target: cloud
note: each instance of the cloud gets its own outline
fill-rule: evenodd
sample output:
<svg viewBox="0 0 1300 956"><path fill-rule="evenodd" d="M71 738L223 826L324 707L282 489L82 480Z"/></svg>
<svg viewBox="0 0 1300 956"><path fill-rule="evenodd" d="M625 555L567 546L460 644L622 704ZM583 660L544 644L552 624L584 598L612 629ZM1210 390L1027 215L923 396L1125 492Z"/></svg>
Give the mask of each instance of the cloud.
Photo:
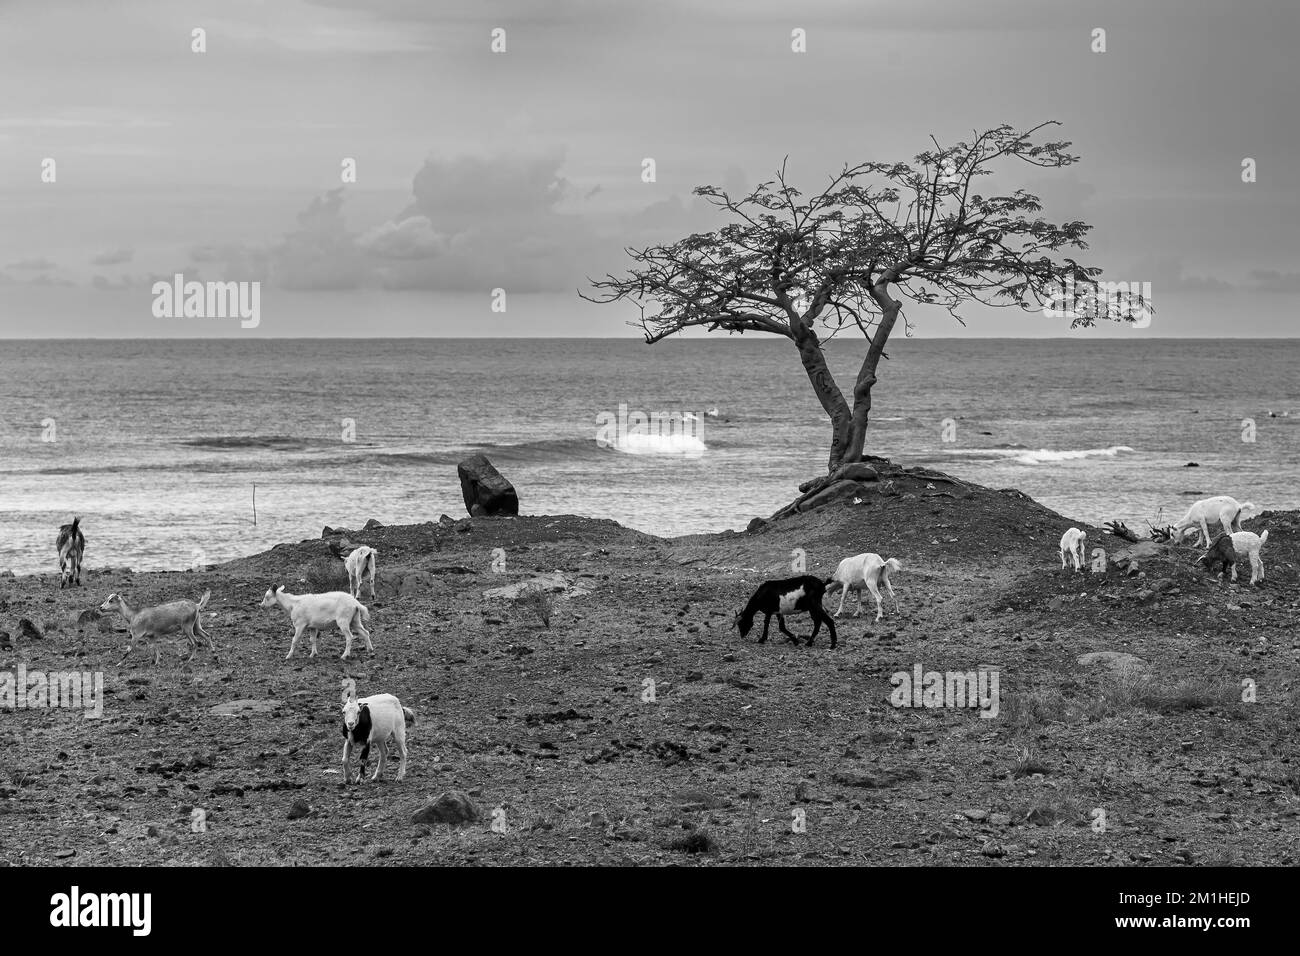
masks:
<svg viewBox="0 0 1300 956"><path fill-rule="evenodd" d="M6 268L15 270L36 271L45 271L57 269L58 267L57 263L45 258L35 258L22 260L9 264Z"/></svg>
<svg viewBox="0 0 1300 956"><path fill-rule="evenodd" d="M445 241L436 234L427 216L417 215L405 219L400 222L387 222L362 235L358 240L358 247L382 258L407 259L419 259L432 257L447 247Z"/></svg>
<svg viewBox="0 0 1300 956"><path fill-rule="evenodd" d="M93 265L98 265L103 266L124 264L132 261L134 254L133 250L129 248L118 248L120 249L106 251L94 257L90 260Z"/></svg>
<svg viewBox="0 0 1300 956"><path fill-rule="evenodd" d="M1253 281L1257 290L1265 292L1289 294L1300 293L1300 273L1284 273L1271 269L1255 269L1248 274Z"/></svg>

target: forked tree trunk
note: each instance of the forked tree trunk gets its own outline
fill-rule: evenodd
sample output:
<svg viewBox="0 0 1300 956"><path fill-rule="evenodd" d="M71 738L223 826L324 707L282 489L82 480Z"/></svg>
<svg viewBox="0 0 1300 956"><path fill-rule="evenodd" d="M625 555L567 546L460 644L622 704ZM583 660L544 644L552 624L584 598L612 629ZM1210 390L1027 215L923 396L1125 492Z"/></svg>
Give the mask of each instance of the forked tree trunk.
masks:
<svg viewBox="0 0 1300 956"><path fill-rule="evenodd" d="M820 403L832 420L832 439L827 474L833 474L846 464L860 461L864 450L871 406L871 391L876 381L876 370L886 343L899 314L901 304L885 298L891 304L882 311L881 320L871 338L871 343L856 380L853 392L853 404L851 408L829 370L817 336L810 327L800 324L794 330L795 341L800 353L801 361Z"/></svg>
<svg viewBox="0 0 1300 956"><path fill-rule="evenodd" d="M864 450L866 433L869 426L869 415L872 405L872 389L877 380L876 371L886 343L899 314L900 304L895 302L892 306L884 311L880 322L871 338L871 344L859 372L854 388L854 402L852 410L848 447L844 456L844 463L860 461Z"/></svg>
<svg viewBox="0 0 1300 956"><path fill-rule="evenodd" d="M845 397L833 378L816 334L810 327L799 322L793 330L795 343L799 350L802 364L817 397L832 422L832 441L828 463L828 473L833 472L845 462L851 438L852 414Z"/></svg>

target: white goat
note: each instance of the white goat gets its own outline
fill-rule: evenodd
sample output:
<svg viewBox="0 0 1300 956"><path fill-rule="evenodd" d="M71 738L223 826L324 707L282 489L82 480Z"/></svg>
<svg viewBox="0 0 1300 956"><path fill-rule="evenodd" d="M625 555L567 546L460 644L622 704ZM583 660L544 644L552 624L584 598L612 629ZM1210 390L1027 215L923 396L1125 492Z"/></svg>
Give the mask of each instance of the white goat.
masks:
<svg viewBox="0 0 1300 956"><path fill-rule="evenodd" d="M374 651L369 632L363 625L369 621L369 610L351 595L344 592L328 592L321 594L295 595L285 592L283 586L273 587L265 593L260 605L263 609L278 605L288 612L295 629L286 660L291 658L297 643L304 631L311 630L311 658L317 654L317 631L336 624L345 637L345 648L341 658L350 657L353 640L353 627L361 634L369 651Z"/></svg>
<svg viewBox="0 0 1300 956"><path fill-rule="evenodd" d="M1067 568L1067 553L1071 558L1076 572L1080 571L1084 562L1086 532L1076 527L1071 527L1062 536L1059 546L1062 570Z"/></svg>
<svg viewBox="0 0 1300 956"><path fill-rule="evenodd" d="M215 656L215 646L209 633L203 630L199 613L207 606L210 596L209 590L204 592L197 604L186 599L143 609L132 608L125 599L116 593L110 594L100 607L101 611L117 610L127 622L130 639L126 654L118 662L118 666L128 658L140 640L150 638L157 638L178 632L187 638L191 649L185 660L191 659L198 648L198 636L206 639ZM155 666L159 662L161 649L155 645Z"/></svg>
<svg viewBox="0 0 1300 956"><path fill-rule="evenodd" d="M1184 517L1173 526L1173 541L1180 542L1193 530L1199 530L1198 546L1208 548L1212 540L1208 524L1221 522L1224 532L1229 534L1241 530L1241 522L1259 513L1258 507L1251 502L1239 503L1231 496L1221 495L1197 501L1191 505Z"/></svg>
<svg viewBox="0 0 1300 956"><path fill-rule="evenodd" d="M1250 585L1254 585L1259 581L1265 580L1265 572L1260 553L1268 538L1269 533L1266 529L1262 534L1246 531L1235 532L1230 536L1237 558L1248 558L1251 569ZM1234 562L1231 571L1231 580L1235 582L1237 578L1236 566Z"/></svg>
<svg viewBox="0 0 1300 956"><path fill-rule="evenodd" d="M375 592L374 583L376 568L377 551L367 546L359 546L346 557L345 564L349 578L349 589L352 596L359 599L362 581L368 575L371 600L375 598Z"/></svg>
<svg viewBox="0 0 1300 956"><path fill-rule="evenodd" d="M407 723L414 724L417 717L412 710L402 706L398 698L390 694L380 694L357 700L349 695L342 707L345 744L343 758L345 783L354 783L350 764L351 752L354 744L361 745L360 763L355 782L362 782L371 744L378 745L379 761L371 781L377 780L386 766L389 739L394 740L400 760L396 780L402 780L406 772L407 755L405 737Z"/></svg>
<svg viewBox="0 0 1300 956"><path fill-rule="evenodd" d="M875 620L879 621L884 614L878 584L883 583L894 603L896 613L900 607L890 580L890 573L902 571L902 564L897 558L882 559L880 555L873 553L864 553L841 560L827 587L827 594L837 587L841 590L841 600L834 617L839 617L843 610L844 602L849 590L857 591L858 606L854 616L860 616L862 612L862 588L869 590L877 603L877 614Z"/></svg>

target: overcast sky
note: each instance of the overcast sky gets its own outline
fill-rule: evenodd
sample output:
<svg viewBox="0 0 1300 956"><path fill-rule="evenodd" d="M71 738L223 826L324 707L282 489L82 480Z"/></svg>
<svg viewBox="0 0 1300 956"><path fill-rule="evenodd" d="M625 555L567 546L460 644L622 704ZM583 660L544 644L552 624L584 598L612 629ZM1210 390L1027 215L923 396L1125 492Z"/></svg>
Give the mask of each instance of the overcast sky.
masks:
<svg viewBox="0 0 1300 956"><path fill-rule="evenodd" d="M908 160L934 137L949 143L991 126L1058 120L1083 162L1060 172L1025 167L1004 185L1037 191L1052 222L1081 218L1095 226L1084 261L1105 267L1109 279L1150 282L1157 313L1148 330L1108 327L1074 335L1295 336L1300 325L1300 125L1297 121L1299 5L1295 0L1020 0L691 0L0 0L0 336L443 335L633 335L624 312L579 301L583 277L620 269L623 247L673 239L714 222L689 191L704 182L746 189L771 176L787 154L792 181L810 192L846 162ZM154 318L152 280L178 271L188 278L262 281L261 326L243 331L235 319ZM943 313L910 312L917 335L1064 335L1066 320L972 308L965 330ZM343 159L356 159L357 183L340 182ZM507 312L491 311L491 289L507 290ZM807 53L791 51L792 29L807 30ZM642 159L656 160L657 183L642 183ZM1256 160L1258 182L1242 183L1244 157ZM193 28L206 30L206 53L191 52ZM506 53L491 52L492 29L505 29ZM1092 52L1094 27L1106 29L1106 53ZM56 182L41 182L43 159L56 160Z"/></svg>

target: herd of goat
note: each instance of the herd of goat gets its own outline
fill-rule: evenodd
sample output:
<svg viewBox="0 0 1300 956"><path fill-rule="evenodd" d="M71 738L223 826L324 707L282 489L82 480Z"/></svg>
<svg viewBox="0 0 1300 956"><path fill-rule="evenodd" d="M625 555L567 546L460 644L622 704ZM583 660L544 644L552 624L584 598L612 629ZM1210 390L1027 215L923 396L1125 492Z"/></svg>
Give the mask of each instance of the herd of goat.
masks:
<svg viewBox="0 0 1300 956"><path fill-rule="evenodd" d="M734 626L746 638L759 614L765 615L759 643L766 642L772 617L776 617L779 630L796 646L802 640L786 627L785 615L807 613L812 619L812 634L805 639L809 647L825 624L832 649L838 644L834 618L841 616L849 591L857 592L856 617L862 614L864 589L876 600L876 622L883 618L882 585L898 611L899 606L890 576L903 570L900 560L866 552L840 561L833 576L824 579L809 574L762 582L734 618ZM355 633L359 633L368 651L374 649L368 629L369 611L360 600L363 584L368 584L371 599L375 598L376 549L359 545L344 558L350 590L298 595L287 593L283 586L268 588L259 604L263 608L281 607L289 616L293 629L287 660L304 634L310 631L311 657L316 655L318 631L337 627L346 641L341 658L350 657ZM1259 513L1251 502L1240 503L1228 496L1216 496L1195 502L1179 522L1166 528L1153 529L1152 538L1180 543L1195 532L1198 545L1208 549L1196 562L1221 578L1230 571L1235 582L1237 560L1249 560L1252 586L1265 579L1261 551L1269 536L1242 530L1241 523ZM343 698L344 778L347 783L362 780L371 744L379 749L379 760L372 781L384 770L390 741L395 744L400 763L396 779L404 778L406 766L405 726L415 721L415 714L390 693L357 699L353 688ZM200 619L210 597L210 590L197 601L179 600L148 608L135 608L119 594L110 594L99 610L118 612L126 621L130 638L123 663L138 644L180 634L188 641L192 658L202 637L216 657L216 646ZM78 518L61 527L57 538L61 587L79 585L85 542ZM1072 526L1062 536L1059 547L1062 569L1082 570L1085 558L1086 532ZM832 617L823 606L826 595L841 591L839 606ZM360 746L360 767L353 778L350 761L353 747ZM1224 533L1211 537L1210 528L1221 524ZM159 661L161 649L155 648L154 663Z"/></svg>

